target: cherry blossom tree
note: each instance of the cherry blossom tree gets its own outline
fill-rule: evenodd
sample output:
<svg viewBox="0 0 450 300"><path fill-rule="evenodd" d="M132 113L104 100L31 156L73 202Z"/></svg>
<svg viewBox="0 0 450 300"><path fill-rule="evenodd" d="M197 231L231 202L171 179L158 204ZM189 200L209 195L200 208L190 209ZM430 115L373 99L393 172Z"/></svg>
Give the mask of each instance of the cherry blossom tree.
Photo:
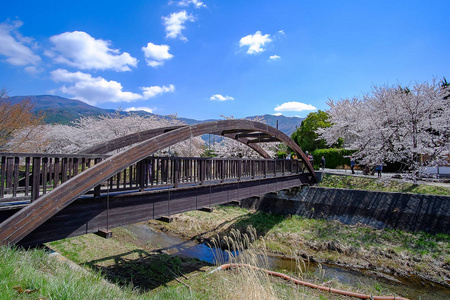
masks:
<svg viewBox="0 0 450 300"><path fill-rule="evenodd" d="M131 113L125 115L118 112L112 115L96 117L82 117L75 121L72 126L64 125L44 125L40 126L39 133L31 136L27 129L17 133L13 141L9 145L11 148L15 140L19 140L21 136L29 136L28 140L22 143L22 148L29 152L58 153L76 153L84 149L118 137L121 137L133 133L163 127L181 125L187 125L174 116L168 116L164 117L155 115L142 116ZM198 156L203 152L204 144L200 137L193 137L156 153L157 155Z"/></svg>
<svg viewBox="0 0 450 300"><path fill-rule="evenodd" d="M214 141L211 146L212 151L217 157L221 157L225 158L229 157L236 158L261 158L260 154L246 145L234 139L223 137L225 138L219 137L217 142ZM277 145L280 143L258 143L259 146L268 153L270 157L275 157L277 150ZM248 120L262 123L266 123L262 115ZM227 119L234 119L234 116L225 116L221 115L222 118Z"/></svg>
<svg viewBox="0 0 450 300"><path fill-rule="evenodd" d="M339 101L329 100L327 104L331 107L328 111L332 127L318 129L319 136L325 139L329 145L336 143L339 137L343 137L347 148L357 150L355 155L363 165L372 165L387 162L401 162L410 170L416 170L424 165L438 165L448 161L450 148L450 87L445 79L441 81L435 80L428 82L416 83L410 87L392 86L374 86L369 94L359 97L344 99Z"/></svg>

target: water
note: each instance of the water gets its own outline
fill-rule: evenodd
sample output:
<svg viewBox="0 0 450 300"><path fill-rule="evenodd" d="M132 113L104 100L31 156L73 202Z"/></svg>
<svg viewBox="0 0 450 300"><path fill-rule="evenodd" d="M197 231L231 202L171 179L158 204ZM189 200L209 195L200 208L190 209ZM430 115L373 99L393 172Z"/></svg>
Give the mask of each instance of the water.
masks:
<svg viewBox="0 0 450 300"><path fill-rule="evenodd" d="M162 232L153 230L149 226L142 224L131 224L123 227L125 228L134 234L142 241L149 243L150 246L158 249L169 255L175 255L193 258L197 258L205 262L212 264L216 264L218 257L220 262L224 262L228 261L228 252L223 251L220 249L214 249L214 251L208 246L204 244L199 244L194 241L187 241L174 237L172 237Z"/></svg>
<svg viewBox="0 0 450 300"><path fill-rule="evenodd" d="M417 277L397 277L389 274L377 273L367 270L356 271L356 270L334 265L321 265L309 262L305 262L305 267L301 272L310 272L323 279L324 282L330 280L338 281L353 286L359 286L363 285L376 286L384 296L394 293L410 299L433 300L450 300L450 289L428 282ZM170 255L175 255L196 258L215 265L218 258L221 264L228 260L228 253L220 249L212 249L204 244L199 244L194 241L185 241L176 237L172 237L162 232L153 230L152 228L144 224L132 224L124 227L135 235L141 240L148 243L153 247L158 249ZM268 256L268 269L281 271L285 270L290 271L296 271L297 265L295 260L289 258L273 256Z"/></svg>

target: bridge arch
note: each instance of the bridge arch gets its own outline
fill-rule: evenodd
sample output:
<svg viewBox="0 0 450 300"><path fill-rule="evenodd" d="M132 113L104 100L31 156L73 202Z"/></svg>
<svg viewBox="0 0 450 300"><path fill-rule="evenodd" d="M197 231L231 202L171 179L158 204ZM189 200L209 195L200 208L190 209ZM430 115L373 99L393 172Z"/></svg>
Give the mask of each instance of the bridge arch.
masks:
<svg viewBox="0 0 450 300"><path fill-rule="evenodd" d="M170 131L180 128L189 126L187 125L182 125L180 126L172 126L153 129L148 130L130 134L125 136L116 138L82 150L78 154L106 154L113 151L147 140L151 138ZM209 133L234 139L256 151L258 153L265 158L269 160L270 156L262 147L255 143L252 143L249 139L245 137L239 136L239 133L208 132ZM262 137L260 133L259 138Z"/></svg>
<svg viewBox="0 0 450 300"><path fill-rule="evenodd" d="M185 126L157 134L139 143L124 151L110 157L89 169L72 178L36 200L0 224L0 244L15 244L35 229L79 197L127 167L151 155L157 151L192 137L210 133L225 135L234 135L247 139L248 144L256 143L255 136L259 142L268 142L279 141L284 143L296 152L300 160L304 161L306 167L311 175L313 183L317 181L313 168L303 152L295 142L282 132L268 125L248 120L225 120L221 121L207 122L189 126Z"/></svg>

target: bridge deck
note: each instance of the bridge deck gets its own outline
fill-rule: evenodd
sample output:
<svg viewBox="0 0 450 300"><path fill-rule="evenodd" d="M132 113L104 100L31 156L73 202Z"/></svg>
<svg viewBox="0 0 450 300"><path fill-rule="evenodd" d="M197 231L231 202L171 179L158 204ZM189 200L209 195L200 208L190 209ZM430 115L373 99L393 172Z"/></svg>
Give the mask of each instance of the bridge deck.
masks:
<svg viewBox="0 0 450 300"><path fill-rule="evenodd" d="M195 158L175 157L158 157L152 156L129 166L92 190L88 194L100 195L108 190L109 192L171 186L176 188L180 185L193 184L205 185L209 182L233 180L251 179L268 177L294 173L305 173L306 167L302 160L239 159ZM1 157L0 192L0 204L15 202L32 202L67 181L109 157L108 155L68 155L46 154L4 153Z"/></svg>

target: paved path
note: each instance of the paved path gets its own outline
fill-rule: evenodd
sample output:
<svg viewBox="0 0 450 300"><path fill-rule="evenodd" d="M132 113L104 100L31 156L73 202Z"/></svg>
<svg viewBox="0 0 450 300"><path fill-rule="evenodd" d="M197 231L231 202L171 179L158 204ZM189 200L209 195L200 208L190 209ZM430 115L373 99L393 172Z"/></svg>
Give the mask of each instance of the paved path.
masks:
<svg viewBox="0 0 450 300"><path fill-rule="evenodd" d="M316 170L316 172L323 172L327 174L343 175L359 177L372 178L377 178L377 174L373 175L364 175L362 171L360 170L355 170L355 174L351 174L351 170L337 169L330 169L326 168L324 169ZM439 186L443 187L450 188L450 183L445 183L441 181L437 181L436 179L432 179L428 180L419 180L418 183L428 185ZM382 175L382 179L384 179L389 178L390 180L403 181L403 179L393 178L391 178L395 175L400 175L402 174L394 173L383 173Z"/></svg>

